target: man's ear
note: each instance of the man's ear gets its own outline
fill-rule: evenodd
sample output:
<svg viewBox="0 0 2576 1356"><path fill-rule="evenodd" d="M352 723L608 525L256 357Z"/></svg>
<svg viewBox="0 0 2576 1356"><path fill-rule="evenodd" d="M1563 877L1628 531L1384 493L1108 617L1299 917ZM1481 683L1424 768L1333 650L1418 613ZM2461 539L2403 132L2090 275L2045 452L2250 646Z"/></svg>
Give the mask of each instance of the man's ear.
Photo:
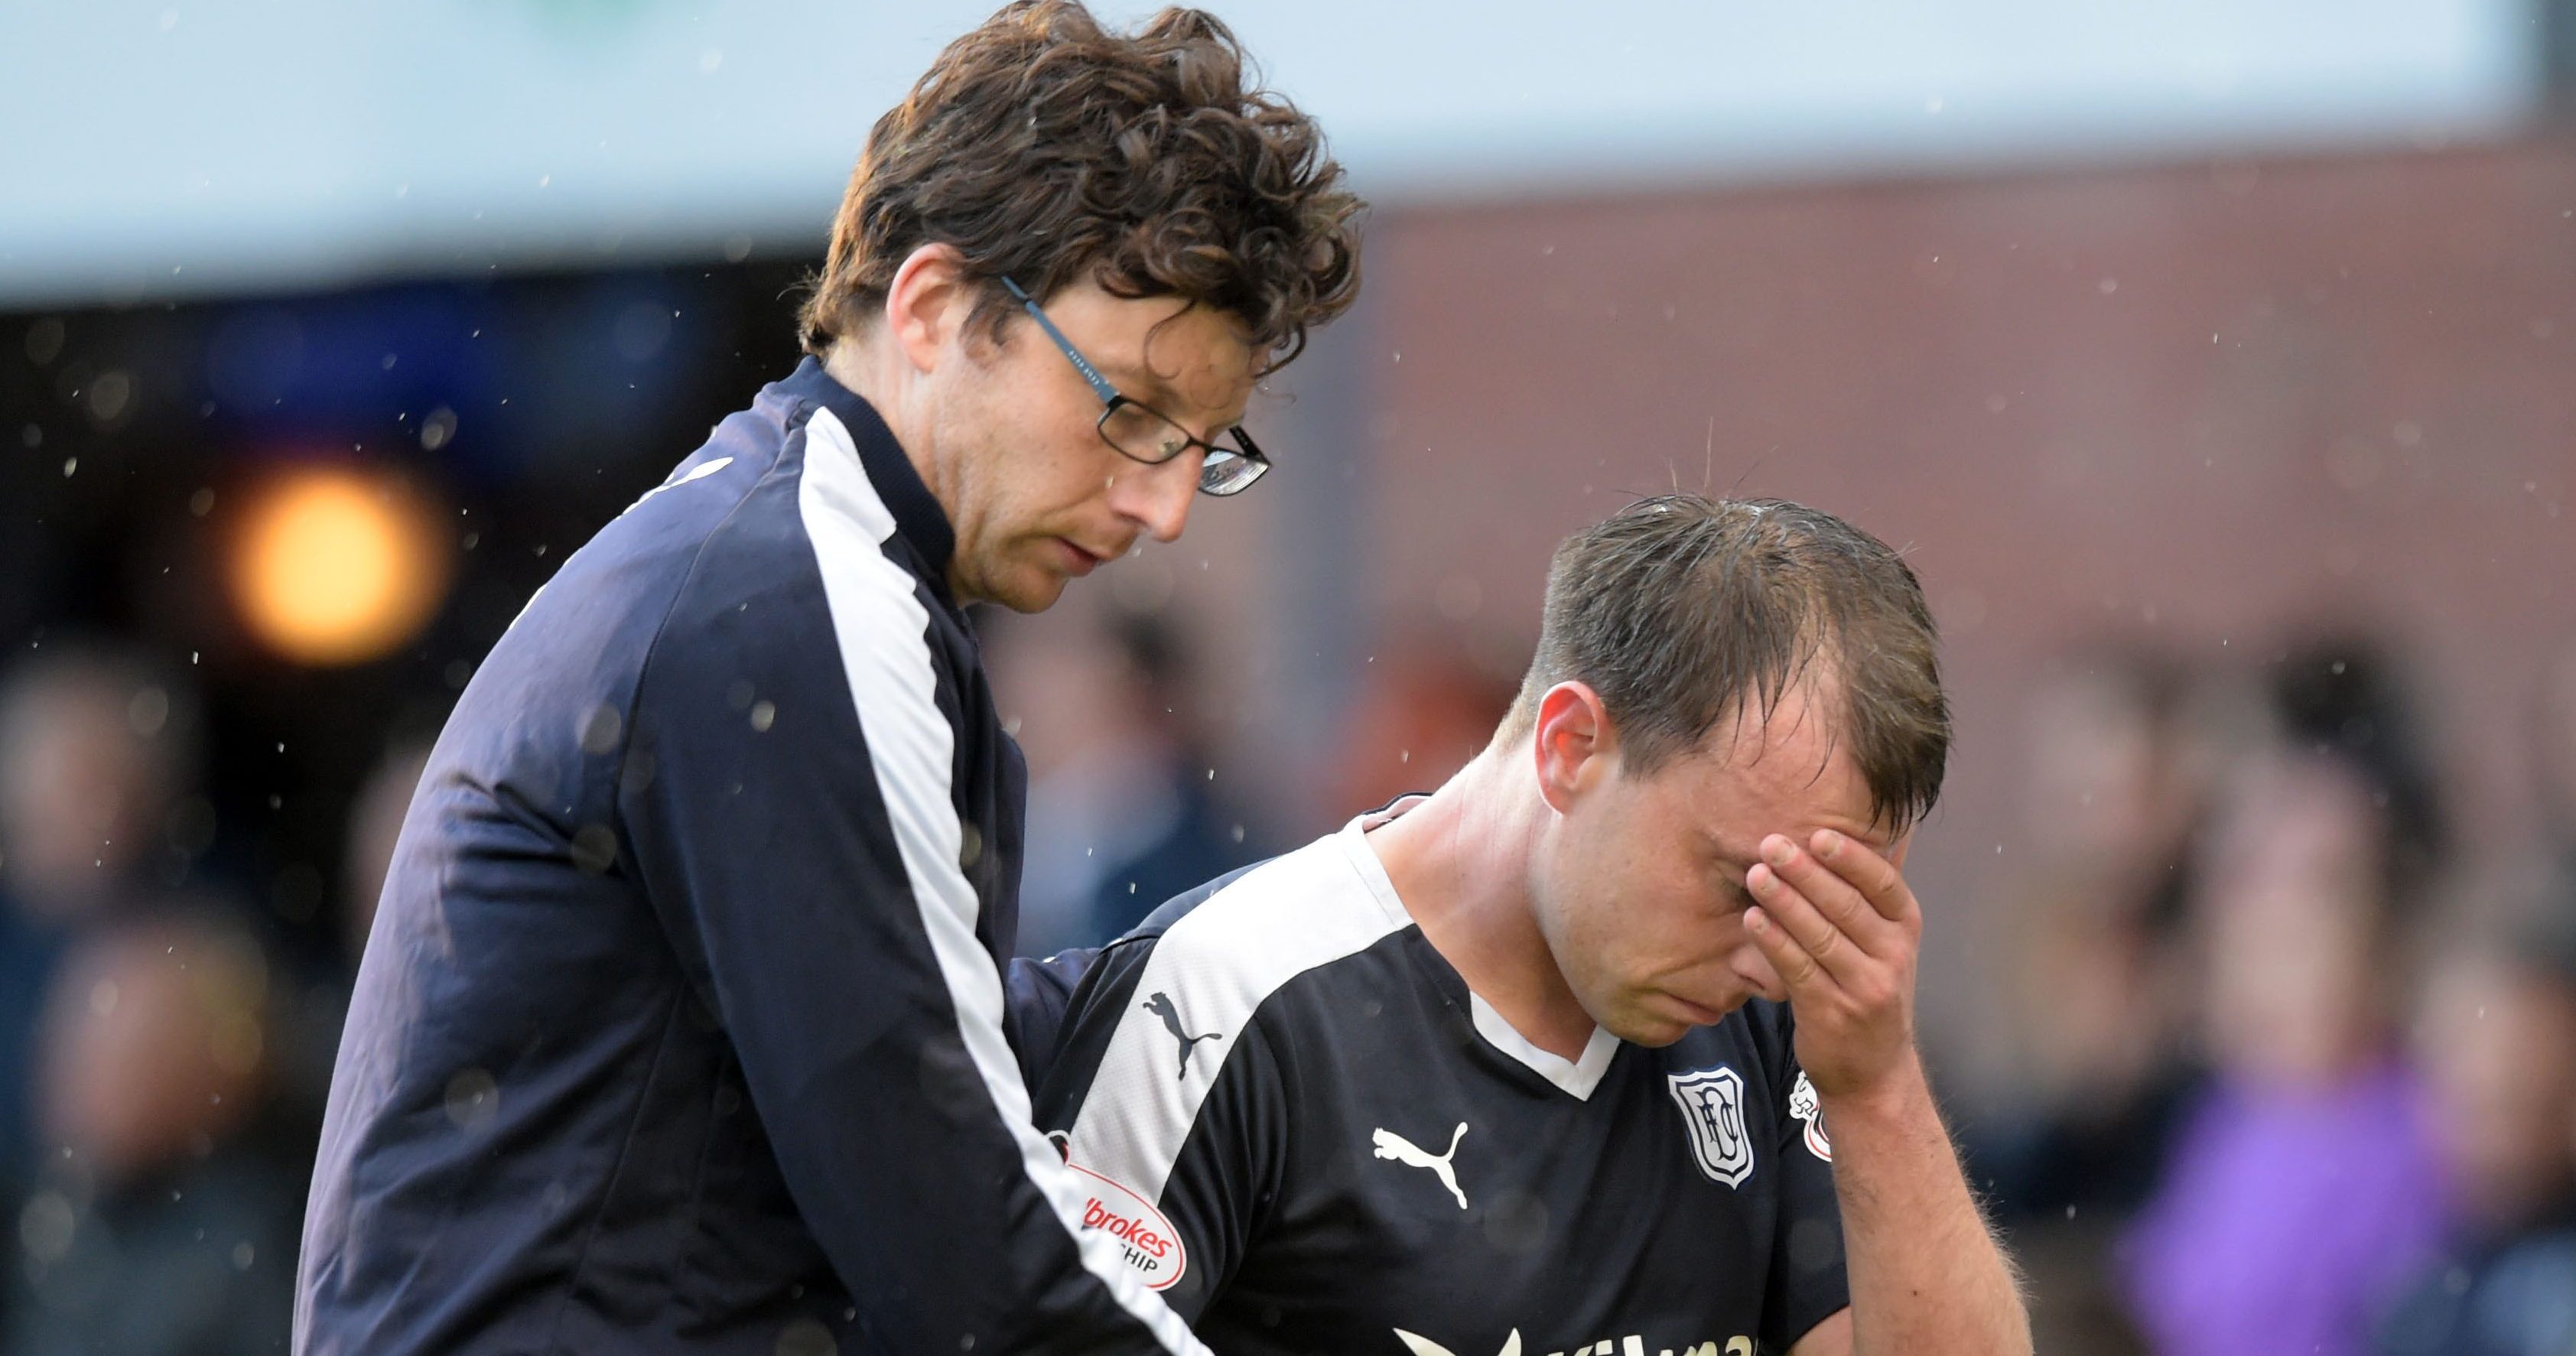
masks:
<svg viewBox="0 0 2576 1356"><path fill-rule="evenodd" d="M1617 738L1598 695L1581 681L1559 682L1542 696L1534 723L1533 754L1540 792L1550 807L1561 814L1569 812L1578 798L1616 773L1618 765Z"/></svg>
<svg viewBox="0 0 2576 1356"><path fill-rule="evenodd" d="M974 309L978 290L964 271L963 256L952 244L935 243L919 246L904 260L887 289L884 318L887 336L915 369L926 373L935 369Z"/></svg>

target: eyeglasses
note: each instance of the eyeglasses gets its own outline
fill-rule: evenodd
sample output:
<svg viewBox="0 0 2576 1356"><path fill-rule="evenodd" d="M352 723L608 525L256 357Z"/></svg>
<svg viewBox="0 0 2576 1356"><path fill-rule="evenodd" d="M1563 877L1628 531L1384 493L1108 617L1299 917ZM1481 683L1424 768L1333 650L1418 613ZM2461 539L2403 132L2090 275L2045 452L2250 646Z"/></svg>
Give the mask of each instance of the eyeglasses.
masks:
<svg viewBox="0 0 2576 1356"><path fill-rule="evenodd" d="M1202 441L1164 414L1119 392L1060 331L1031 296L1011 278L1000 280L1104 402L1105 408L1095 427L1104 442L1128 458L1147 465L1162 465L1196 446L1206 451L1199 478L1200 492L1221 497L1241 493L1268 472L1272 464L1240 426L1229 427L1222 441Z"/></svg>

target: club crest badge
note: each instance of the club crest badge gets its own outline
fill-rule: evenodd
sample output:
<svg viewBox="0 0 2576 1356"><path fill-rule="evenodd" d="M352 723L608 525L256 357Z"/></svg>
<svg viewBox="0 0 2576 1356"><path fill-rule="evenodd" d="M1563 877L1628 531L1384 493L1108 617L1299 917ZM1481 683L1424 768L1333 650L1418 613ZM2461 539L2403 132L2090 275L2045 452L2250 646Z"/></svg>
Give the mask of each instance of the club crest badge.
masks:
<svg viewBox="0 0 2576 1356"><path fill-rule="evenodd" d="M1668 1075L1668 1090L1681 1110L1696 1166L1710 1179L1737 1189L1754 1168L1754 1153L1744 1120L1744 1084L1740 1075L1727 1065Z"/></svg>
<svg viewBox="0 0 2576 1356"><path fill-rule="evenodd" d="M1816 1158L1828 1163L1832 1162L1832 1147L1825 1130L1819 1096L1805 1072L1801 1071L1797 1076L1789 1100L1789 1111L1792 1116L1804 1122L1804 1144Z"/></svg>

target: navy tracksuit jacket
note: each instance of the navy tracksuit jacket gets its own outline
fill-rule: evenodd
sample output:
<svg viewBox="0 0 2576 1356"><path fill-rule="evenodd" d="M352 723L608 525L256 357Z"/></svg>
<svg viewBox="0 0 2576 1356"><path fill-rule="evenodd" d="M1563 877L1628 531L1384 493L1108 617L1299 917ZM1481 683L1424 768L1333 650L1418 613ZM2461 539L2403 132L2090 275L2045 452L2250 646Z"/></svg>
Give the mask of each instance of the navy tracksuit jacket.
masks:
<svg viewBox="0 0 2576 1356"><path fill-rule="evenodd" d="M1187 1331L1120 1263L1114 1242L1079 1228L1081 1205L1053 1148L1031 1128L1025 1072L1010 1046L1002 960L1012 944L1026 771L996 718L970 629L943 584L954 538L942 512L874 411L810 361L715 428L709 442L565 563L489 655L444 730L407 816L339 1052L299 1265L295 1348L309 1356L516 1353L1196 1352ZM1061 977L1030 972L1025 997L1061 997Z"/></svg>

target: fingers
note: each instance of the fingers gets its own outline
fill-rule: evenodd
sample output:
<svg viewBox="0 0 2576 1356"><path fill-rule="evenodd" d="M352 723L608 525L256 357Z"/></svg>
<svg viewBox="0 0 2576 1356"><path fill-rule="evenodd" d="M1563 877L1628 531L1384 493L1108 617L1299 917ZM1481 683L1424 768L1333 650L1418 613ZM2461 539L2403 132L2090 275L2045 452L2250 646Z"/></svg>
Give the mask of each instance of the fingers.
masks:
<svg viewBox="0 0 2576 1356"><path fill-rule="evenodd" d="M1787 935L1762 907L1748 908L1745 917L1745 925L1754 942L1788 991L1793 1002L1814 991L1817 982L1826 977L1820 963L1799 943Z"/></svg>
<svg viewBox="0 0 2576 1356"><path fill-rule="evenodd" d="M1768 835L1759 846L1767 866L1787 888L1799 894L1836 929L1874 955L1885 952L1896 940L1894 924L1859 888L1809 850L1802 850L1785 835ZM1835 857L1848 864L1868 855L1865 849L1848 848L1839 835L1832 835ZM1829 831L1819 831L1812 841L1826 845ZM1793 934L1807 940L1807 931L1789 923Z"/></svg>
<svg viewBox="0 0 2576 1356"><path fill-rule="evenodd" d="M1810 850L1823 865L1867 900L1877 914L1891 921L1902 922L1918 914L1917 903L1898 868L1884 856L1834 830L1818 829L1810 838Z"/></svg>
<svg viewBox="0 0 2576 1356"><path fill-rule="evenodd" d="M1848 980L1858 967L1870 961L1862 948L1797 889L1791 886L1766 862L1751 867L1746 881L1765 918L1807 961L1840 980ZM1791 978L1787 970L1780 970L1784 982Z"/></svg>

